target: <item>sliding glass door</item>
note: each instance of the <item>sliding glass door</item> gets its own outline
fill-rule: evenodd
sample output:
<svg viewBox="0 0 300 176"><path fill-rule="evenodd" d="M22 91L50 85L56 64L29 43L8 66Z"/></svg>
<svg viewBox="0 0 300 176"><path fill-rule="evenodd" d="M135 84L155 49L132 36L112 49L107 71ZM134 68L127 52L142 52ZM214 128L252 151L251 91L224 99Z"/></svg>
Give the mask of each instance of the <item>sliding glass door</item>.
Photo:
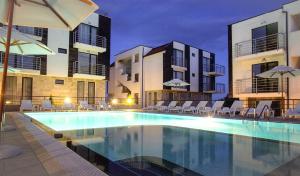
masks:
<svg viewBox="0 0 300 176"><path fill-rule="evenodd" d="M88 85L88 103L91 104L95 104L95 82L89 82Z"/></svg>
<svg viewBox="0 0 300 176"><path fill-rule="evenodd" d="M22 80L22 99L25 100L32 100L32 91L33 85L32 87L33 83L33 79L29 77L23 77Z"/></svg>

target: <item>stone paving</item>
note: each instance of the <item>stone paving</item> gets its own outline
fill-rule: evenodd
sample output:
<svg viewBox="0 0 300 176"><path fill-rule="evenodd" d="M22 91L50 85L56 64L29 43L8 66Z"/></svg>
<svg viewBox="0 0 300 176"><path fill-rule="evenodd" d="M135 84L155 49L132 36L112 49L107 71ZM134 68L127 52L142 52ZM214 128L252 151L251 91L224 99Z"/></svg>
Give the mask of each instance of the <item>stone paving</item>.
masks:
<svg viewBox="0 0 300 176"><path fill-rule="evenodd" d="M7 124L13 125L17 127L17 131L1 132L1 139L0 144L4 144L15 145L21 147L23 152L22 154L16 157L7 159L0 160L0 176L71 176L106 176L106 174L98 169L62 144L32 124L29 119L25 118L21 113L7 113Z"/></svg>

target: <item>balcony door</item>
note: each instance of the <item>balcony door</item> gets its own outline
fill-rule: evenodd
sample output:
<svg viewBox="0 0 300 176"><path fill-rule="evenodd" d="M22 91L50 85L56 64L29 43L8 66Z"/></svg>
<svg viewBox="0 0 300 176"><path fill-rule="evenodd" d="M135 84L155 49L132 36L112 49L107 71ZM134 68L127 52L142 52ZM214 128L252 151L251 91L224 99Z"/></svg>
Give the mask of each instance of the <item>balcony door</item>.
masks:
<svg viewBox="0 0 300 176"><path fill-rule="evenodd" d="M97 67L97 56L95 55L90 54L81 52L79 52L78 59L78 72L82 74L87 74L98 75L97 72L98 72Z"/></svg>
<svg viewBox="0 0 300 176"><path fill-rule="evenodd" d="M80 42L87 44L90 44L95 46L97 45L96 41L97 43L97 28L86 24L80 24L79 27L79 38Z"/></svg>
<svg viewBox="0 0 300 176"><path fill-rule="evenodd" d="M252 48L253 54L272 50L277 49L278 45L278 23L273 23L271 24L252 29Z"/></svg>
<svg viewBox="0 0 300 176"><path fill-rule="evenodd" d="M95 104L95 82L89 82L88 85L88 103L91 104Z"/></svg>
<svg viewBox="0 0 300 176"><path fill-rule="evenodd" d="M262 78L255 76L259 74L267 71L270 70L275 67L278 66L278 62L277 61L275 62L271 62L256 64L252 65L252 92L255 93L259 93L274 92L278 92L279 90L279 86L278 79L276 78Z"/></svg>
<svg viewBox="0 0 300 176"><path fill-rule="evenodd" d="M23 77L22 80L22 99L25 100L32 100L32 93L33 83L33 79L29 77Z"/></svg>
<svg viewBox="0 0 300 176"><path fill-rule="evenodd" d="M77 84L77 101L80 102L78 101L83 101L85 96L84 93L85 88L85 84L84 81L78 81Z"/></svg>
<svg viewBox="0 0 300 176"><path fill-rule="evenodd" d="M5 100L8 101L14 102L15 99L16 101L17 95L17 77L15 76L8 76L6 82Z"/></svg>

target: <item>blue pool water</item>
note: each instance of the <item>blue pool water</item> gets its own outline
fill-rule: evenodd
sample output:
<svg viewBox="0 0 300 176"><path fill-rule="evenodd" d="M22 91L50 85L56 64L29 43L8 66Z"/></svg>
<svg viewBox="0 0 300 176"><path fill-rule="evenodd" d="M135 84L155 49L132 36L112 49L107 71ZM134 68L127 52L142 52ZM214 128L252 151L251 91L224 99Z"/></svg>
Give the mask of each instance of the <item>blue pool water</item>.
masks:
<svg viewBox="0 0 300 176"><path fill-rule="evenodd" d="M70 140L69 147L77 153L92 163L111 175L176 175L184 175L199 176L204 175L221 176L261 176L269 174L273 175L290 172L290 176L298 175L300 170L295 163L300 162L300 125L281 123L247 121L216 118L208 118L198 117L129 112L79 112L73 113L57 112L55 113L25 113L29 116L52 129L61 133ZM124 168L130 170L128 173L123 170ZM111 162L103 161L103 157Z"/></svg>
<svg viewBox="0 0 300 176"><path fill-rule="evenodd" d="M25 114L56 131L62 131L83 129L104 128L118 127L137 126L144 126L155 125L179 127L209 131L253 137L296 143L300 143L300 124L264 122L241 120L201 117L158 114L131 112L57 112L53 113L27 113Z"/></svg>

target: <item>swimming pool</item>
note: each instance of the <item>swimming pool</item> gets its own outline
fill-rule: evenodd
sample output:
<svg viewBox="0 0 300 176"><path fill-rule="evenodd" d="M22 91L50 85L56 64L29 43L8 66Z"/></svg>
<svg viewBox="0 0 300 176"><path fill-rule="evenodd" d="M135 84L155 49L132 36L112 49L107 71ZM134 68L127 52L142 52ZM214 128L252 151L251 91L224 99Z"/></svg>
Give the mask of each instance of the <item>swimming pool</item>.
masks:
<svg viewBox="0 0 300 176"><path fill-rule="evenodd" d="M130 112L89 112L71 113L58 112L56 113L25 113L29 116L52 129L61 132L64 136L69 138L68 146L77 153L92 163L111 175L176 175L191 175L195 176L208 175L218 176L222 175L243 176L256 176L291 172L291 176L299 171L295 164L300 160L300 125L292 124L265 122L259 122L214 118L205 118L186 116Z"/></svg>

